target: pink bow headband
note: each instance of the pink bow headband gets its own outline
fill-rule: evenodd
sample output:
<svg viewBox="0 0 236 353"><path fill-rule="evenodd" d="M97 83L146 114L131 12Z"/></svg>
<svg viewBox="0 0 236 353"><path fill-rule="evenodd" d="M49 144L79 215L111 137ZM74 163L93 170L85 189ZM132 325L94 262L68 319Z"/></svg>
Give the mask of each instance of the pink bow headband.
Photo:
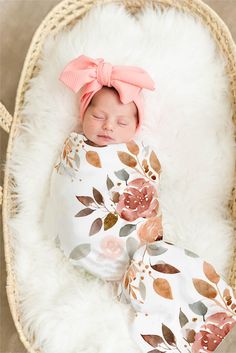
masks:
<svg viewBox="0 0 236 353"><path fill-rule="evenodd" d="M138 108L139 117L138 130L143 122L143 98L140 91L144 88L151 90L155 89L154 82L145 70L138 67L130 66L114 66L109 63L104 61L102 58L94 59L88 57L84 55L82 55L77 58L69 62L63 70L59 78L63 83L76 93L82 88L80 99L80 118L83 119L84 114L92 98L103 86L114 87L118 92L120 100L123 104L127 104L130 102L134 102Z"/></svg>

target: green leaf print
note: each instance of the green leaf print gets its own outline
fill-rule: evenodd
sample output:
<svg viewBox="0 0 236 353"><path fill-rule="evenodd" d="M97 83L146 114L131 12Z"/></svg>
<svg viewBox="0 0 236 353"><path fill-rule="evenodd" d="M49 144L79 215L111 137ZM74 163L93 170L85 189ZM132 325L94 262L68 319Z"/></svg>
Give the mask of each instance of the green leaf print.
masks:
<svg viewBox="0 0 236 353"><path fill-rule="evenodd" d="M111 179L107 176L106 184L107 186L108 192L113 186L114 188L114 184Z"/></svg>
<svg viewBox="0 0 236 353"><path fill-rule="evenodd" d="M186 325L189 321L186 315L182 312L181 307L180 309L179 316L179 320L181 328Z"/></svg>
<svg viewBox="0 0 236 353"><path fill-rule="evenodd" d="M204 317L206 314L208 310L204 303L201 301L197 301L197 302L190 304L189 303L189 307L195 314L200 315Z"/></svg>
<svg viewBox="0 0 236 353"><path fill-rule="evenodd" d="M79 169L80 165L80 158L78 154L76 152L74 159L76 167Z"/></svg>
<svg viewBox="0 0 236 353"><path fill-rule="evenodd" d="M139 287L140 294L143 300L145 301L146 297L146 289L145 284L141 281L140 280Z"/></svg>
<svg viewBox="0 0 236 353"><path fill-rule="evenodd" d="M186 255L194 258L198 258L199 256L193 252L186 249L184 249L184 251Z"/></svg>
<svg viewBox="0 0 236 353"><path fill-rule="evenodd" d="M128 253L130 259L132 260L134 254L139 247L140 245L139 241L131 237L129 238L127 238L126 243L127 254Z"/></svg>
<svg viewBox="0 0 236 353"><path fill-rule="evenodd" d="M91 245L89 244L81 244L77 246L70 252L69 258L73 259L74 260L78 260L82 258L87 256L91 249Z"/></svg>
<svg viewBox="0 0 236 353"><path fill-rule="evenodd" d="M154 256L160 255L166 252L168 249L163 247L157 244L159 243L157 242L153 243L151 243L147 245L147 251L149 255Z"/></svg>
<svg viewBox="0 0 236 353"><path fill-rule="evenodd" d="M118 177L116 178L118 178L123 181L127 181L129 178L129 174L123 169L120 170L113 173Z"/></svg>
<svg viewBox="0 0 236 353"><path fill-rule="evenodd" d="M122 227L121 228L119 234L120 237L123 237L128 235L133 232L136 228L137 225L133 224L128 224Z"/></svg>

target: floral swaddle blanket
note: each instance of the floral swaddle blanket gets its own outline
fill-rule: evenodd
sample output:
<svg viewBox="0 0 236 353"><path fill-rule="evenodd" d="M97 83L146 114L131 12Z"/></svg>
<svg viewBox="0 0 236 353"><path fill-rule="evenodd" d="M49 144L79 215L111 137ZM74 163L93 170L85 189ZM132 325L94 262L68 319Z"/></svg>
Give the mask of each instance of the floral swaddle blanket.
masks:
<svg viewBox="0 0 236 353"><path fill-rule="evenodd" d="M156 154L151 147L134 141L124 144L117 144L100 147L91 145L82 134L72 132L65 141L60 155L54 167L51 182L49 207L52 211L50 218L57 236L57 242L64 253L75 266L82 266L89 272L105 280L118 284L117 295L118 300L129 304L133 307L134 318L130 328L131 335L142 353L178 352L189 353L213 352L222 340L236 323L236 301L233 291L216 272L212 265L203 260L196 254L163 241L162 216L158 199L161 166Z"/></svg>
<svg viewBox="0 0 236 353"><path fill-rule="evenodd" d="M126 144L113 144L102 147L96 147L88 144L84 136L73 131L64 142L61 154L56 163L51 179L50 206L53 210L56 230L59 243L65 254L74 265L82 266L89 272L106 280L121 280L132 255L142 242L153 241L162 237L161 217L157 193L159 181L160 164L155 153L150 147L131 141Z"/></svg>

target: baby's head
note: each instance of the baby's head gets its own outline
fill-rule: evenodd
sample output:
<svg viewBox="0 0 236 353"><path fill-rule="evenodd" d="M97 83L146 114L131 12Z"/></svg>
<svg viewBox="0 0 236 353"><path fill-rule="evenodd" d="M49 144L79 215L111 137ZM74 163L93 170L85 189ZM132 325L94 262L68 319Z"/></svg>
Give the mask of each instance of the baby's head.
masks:
<svg viewBox="0 0 236 353"><path fill-rule="evenodd" d="M138 125L138 110L134 102L132 102L125 104L121 102L118 92L112 87L108 87L104 86L94 95L87 108L82 118L82 127L84 135L93 143L99 146L109 145L107 144L125 143L132 139L136 133Z"/></svg>
<svg viewBox="0 0 236 353"><path fill-rule="evenodd" d="M76 93L80 92L79 100L80 110L80 119L82 120L83 132L88 139L95 144L102 146L107 144L122 143L127 142L134 137L135 133L139 131L142 123L144 114L143 109L143 104L142 89L154 90L155 86L154 82L146 71L136 66L113 65L101 58L95 59L90 58L84 55L80 56L68 63L60 75L59 79L67 86Z"/></svg>

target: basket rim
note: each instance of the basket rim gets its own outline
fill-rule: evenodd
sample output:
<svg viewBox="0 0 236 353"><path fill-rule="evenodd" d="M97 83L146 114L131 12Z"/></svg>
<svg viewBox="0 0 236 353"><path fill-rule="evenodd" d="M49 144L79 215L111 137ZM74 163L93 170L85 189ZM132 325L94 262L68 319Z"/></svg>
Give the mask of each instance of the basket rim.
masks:
<svg viewBox="0 0 236 353"><path fill-rule="evenodd" d="M151 5L169 7L173 7L184 12L202 19L203 25L210 27L206 19L212 21L211 33L215 27L220 28L222 36L217 44L220 49L223 53L225 48L230 53L230 58L223 54L228 61L231 57L232 72L227 74L232 83L230 91L234 100L233 104L234 120L236 126L236 46L229 30L225 23L215 11L201 0L108 0L63 0L51 9L42 21L34 33L27 52L22 69L17 89L15 103L12 125L10 131L6 154L6 165L11 156L14 138L17 132L18 122L20 122L20 114L21 108L24 102L24 84L32 78L33 70L40 56L34 57L37 48L40 54L44 42L48 35L54 33L53 30L42 37L42 33L54 16L70 5L81 3L81 9L80 14L76 16L74 14L68 17L67 25L76 18L81 19L92 7L109 3L126 4L131 8ZM9 186L10 182L10 176L7 167L4 174L3 195L3 202L2 206L4 250L5 255L7 278L6 290L10 309L14 322L20 338L26 349L31 353L40 353L40 351L34 350L24 333L21 325L17 309L18 305L16 298L17 294L17 289L12 259L10 241L8 233L8 216L10 208L11 195ZM59 32L66 26L60 24L55 32ZM31 74L27 76L29 69L31 63ZM226 48L221 47L223 42ZM236 206L234 211L236 215ZM223 38L222 43L219 41Z"/></svg>

